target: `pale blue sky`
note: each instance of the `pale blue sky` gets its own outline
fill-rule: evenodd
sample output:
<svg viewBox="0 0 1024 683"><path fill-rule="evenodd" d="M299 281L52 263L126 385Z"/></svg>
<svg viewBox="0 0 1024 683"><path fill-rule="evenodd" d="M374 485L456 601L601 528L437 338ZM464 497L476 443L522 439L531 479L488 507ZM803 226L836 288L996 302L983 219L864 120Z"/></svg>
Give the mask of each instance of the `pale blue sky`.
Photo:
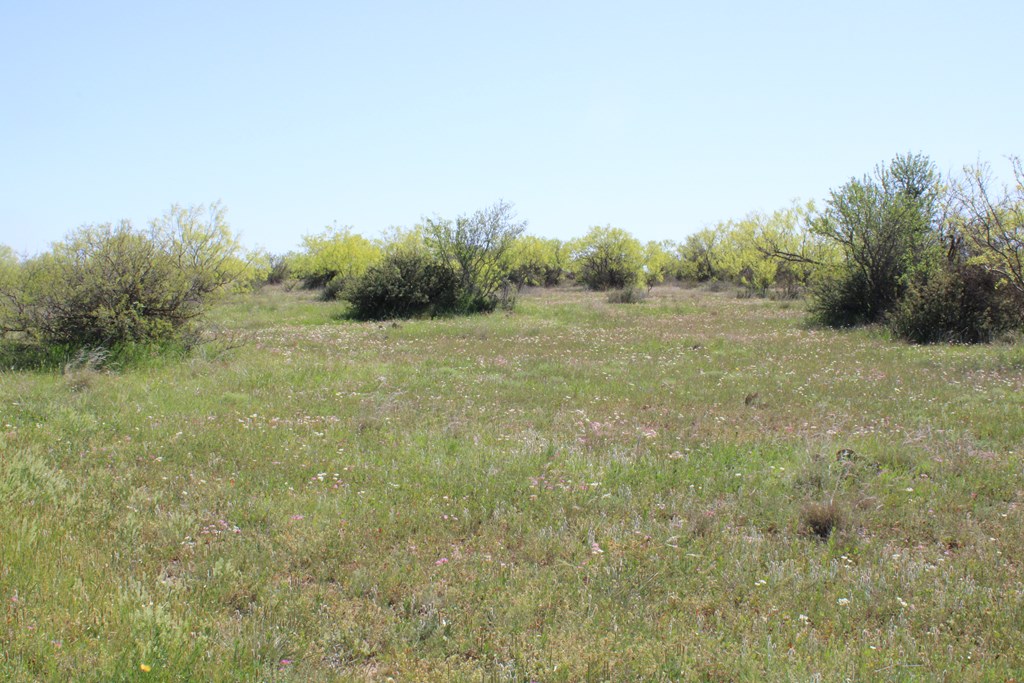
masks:
<svg viewBox="0 0 1024 683"><path fill-rule="evenodd" d="M390 225L412 225L423 216L464 214L503 198L514 203L534 234L568 239L599 223L623 227L642 239L679 239L707 224L786 206L794 198L822 200L830 189L903 151L925 152L945 171L982 158L1004 173L1006 154L1024 154L1024 93L1020 44L1024 2L920 2L483 2L350 1L346 2L63 2L0 0L0 241L23 253L37 253L78 225L129 218L140 227L172 205L222 201L246 244L281 252L297 247L301 236L337 221L369 236Z"/></svg>

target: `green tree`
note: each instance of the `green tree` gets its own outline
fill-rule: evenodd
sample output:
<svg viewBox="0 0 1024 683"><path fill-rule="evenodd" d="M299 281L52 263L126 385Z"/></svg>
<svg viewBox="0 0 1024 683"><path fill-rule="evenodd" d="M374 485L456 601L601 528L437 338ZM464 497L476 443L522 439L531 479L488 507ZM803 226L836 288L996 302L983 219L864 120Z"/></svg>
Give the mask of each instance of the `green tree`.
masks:
<svg viewBox="0 0 1024 683"><path fill-rule="evenodd" d="M570 243L570 252L577 279L591 289L602 290L630 287L643 281L644 250L642 244L626 231L609 225L604 227L596 226L590 229L586 235Z"/></svg>
<svg viewBox="0 0 1024 683"><path fill-rule="evenodd" d="M1020 157L1010 157L1014 180L1011 187L994 188L989 165L981 164L966 168L962 179L955 185L954 194L960 220L960 231L970 243L975 262L998 276L1002 282L1024 294L1024 170Z"/></svg>
<svg viewBox="0 0 1024 683"><path fill-rule="evenodd" d="M831 192L825 210L814 219L813 229L816 234L835 245L842 255L837 272L820 286L812 310L816 317L825 324L840 326L880 321L899 300L915 270L929 267L941 242L941 230L938 224L941 193L940 177L932 162L923 155L899 155L888 165L878 165L873 175L851 180L839 189Z"/></svg>
<svg viewBox="0 0 1024 683"><path fill-rule="evenodd" d="M684 242L677 249L679 268L679 279L703 282L716 279L721 276L720 252L723 240L729 229L729 224L720 224L714 227L702 229L688 236Z"/></svg>
<svg viewBox="0 0 1024 683"><path fill-rule="evenodd" d="M643 248L643 265L644 283L649 289L659 284L663 283L672 270L673 262L673 254L676 245L669 240L663 241L648 241Z"/></svg>
<svg viewBox="0 0 1024 683"><path fill-rule="evenodd" d="M507 253L507 268L511 281L518 286L555 286L560 282L567 264L567 253L561 240L544 238L528 235L524 235L517 239Z"/></svg>
<svg viewBox="0 0 1024 683"><path fill-rule="evenodd" d="M752 214L737 223L729 222L727 230L723 231L717 258L717 270L720 277L727 278L744 287L750 292L763 296L774 283L778 269L778 262L768 257L757 248L757 235L766 228L767 218L760 214Z"/></svg>
<svg viewBox="0 0 1024 683"><path fill-rule="evenodd" d="M525 230L527 222L518 220L512 204L500 200L491 206L477 211L469 216L460 216L453 221L441 218L427 219L424 226L425 241L442 263L458 275L461 306L465 311L493 309L497 300L496 294L508 276L506 254Z"/></svg>
<svg viewBox="0 0 1024 683"><path fill-rule="evenodd" d="M812 220L815 215L815 206L812 201L802 205L798 203L778 211L761 221L753 237L755 247L761 254L777 263L775 285L800 288L809 286L817 275L833 270L840 260L841 253L836 242L825 238L813 229Z"/></svg>
<svg viewBox="0 0 1024 683"><path fill-rule="evenodd" d="M315 289L331 285L332 296L343 288L345 282L359 277L372 265L379 261L382 255L380 247L359 234L353 233L351 227L327 227L323 232L302 237L302 250L292 261L291 269L294 276L302 280L305 287Z"/></svg>

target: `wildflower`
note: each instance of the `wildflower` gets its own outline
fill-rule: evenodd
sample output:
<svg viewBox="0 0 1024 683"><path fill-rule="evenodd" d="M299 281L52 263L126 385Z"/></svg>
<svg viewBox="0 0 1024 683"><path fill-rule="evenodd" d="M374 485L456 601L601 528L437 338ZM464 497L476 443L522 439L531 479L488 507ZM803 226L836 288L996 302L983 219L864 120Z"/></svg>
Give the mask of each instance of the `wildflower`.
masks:
<svg viewBox="0 0 1024 683"><path fill-rule="evenodd" d="M595 555L602 554L604 552L596 541L591 544L591 554Z"/></svg>
<svg viewBox="0 0 1024 683"><path fill-rule="evenodd" d="M447 557L443 557L434 562L436 566L440 566L445 564L449 562L448 558Z"/></svg>
<svg viewBox="0 0 1024 683"><path fill-rule="evenodd" d="M850 601L849 599L844 597L845 598L840 598L837 600L837 604L841 606L845 606L849 605Z"/></svg>
<svg viewBox="0 0 1024 683"><path fill-rule="evenodd" d="M297 521L305 519L303 514L295 514L291 516L291 519Z"/></svg>
<svg viewBox="0 0 1024 683"><path fill-rule="evenodd" d="M799 614L799 619L802 623L806 624L810 621L808 616L804 614Z"/></svg>
<svg viewBox="0 0 1024 683"><path fill-rule="evenodd" d="M151 666L147 664L143 663L142 662L139 666L140 670L144 672L150 672L151 670Z"/></svg>

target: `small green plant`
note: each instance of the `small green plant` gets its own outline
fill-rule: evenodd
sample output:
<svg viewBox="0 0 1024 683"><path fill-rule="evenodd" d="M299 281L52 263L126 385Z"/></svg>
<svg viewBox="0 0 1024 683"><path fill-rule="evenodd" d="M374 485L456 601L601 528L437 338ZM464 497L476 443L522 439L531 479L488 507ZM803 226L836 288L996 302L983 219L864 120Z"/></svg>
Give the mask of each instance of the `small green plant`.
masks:
<svg viewBox="0 0 1024 683"><path fill-rule="evenodd" d="M101 347L91 349L87 348L78 349L70 359L64 364L63 373L66 382L73 391L81 391L90 387L93 381L103 366L109 354L109 350Z"/></svg>

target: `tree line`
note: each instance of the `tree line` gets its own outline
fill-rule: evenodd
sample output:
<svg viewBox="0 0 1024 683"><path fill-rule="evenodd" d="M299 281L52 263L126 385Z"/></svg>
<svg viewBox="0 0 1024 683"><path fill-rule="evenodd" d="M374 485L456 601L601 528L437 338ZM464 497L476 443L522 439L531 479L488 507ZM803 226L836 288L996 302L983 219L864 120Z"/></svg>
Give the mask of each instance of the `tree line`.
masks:
<svg viewBox="0 0 1024 683"><path fill-rule="evenodd" d="M505 201L455 218L430 217L410 228L394 228L375 240L337 226L303 238L299 251L281 255L244 251L226 222L223 206L175 207L141 231L126 223L82 227L42 255L20 260L8 248L0 248L0 330L5 338L46 345L95 346L179 339L195 332L195 324L218 292L292 280L323 292L323 298L348 300L352 318L367 319L474 313L514 306L516 293L524 286L550 287L573 283L593 289L628 293L616 300L636 301L650 288L665 282L729 282L749 296L810 297L809 312L817 323L837 327L882 323L900 337L917 342L983 342L1020 327L1024 321L1024 172L1020 159L1011 157L1012 184L997 185L986 163L967 168L955 177L943 177L928 156L906 153L832 190L820 207L811 201L706 227L679 240L642 242L620 227L595 226L580 238L564 241L525 234L527 225Z"/></svg>

